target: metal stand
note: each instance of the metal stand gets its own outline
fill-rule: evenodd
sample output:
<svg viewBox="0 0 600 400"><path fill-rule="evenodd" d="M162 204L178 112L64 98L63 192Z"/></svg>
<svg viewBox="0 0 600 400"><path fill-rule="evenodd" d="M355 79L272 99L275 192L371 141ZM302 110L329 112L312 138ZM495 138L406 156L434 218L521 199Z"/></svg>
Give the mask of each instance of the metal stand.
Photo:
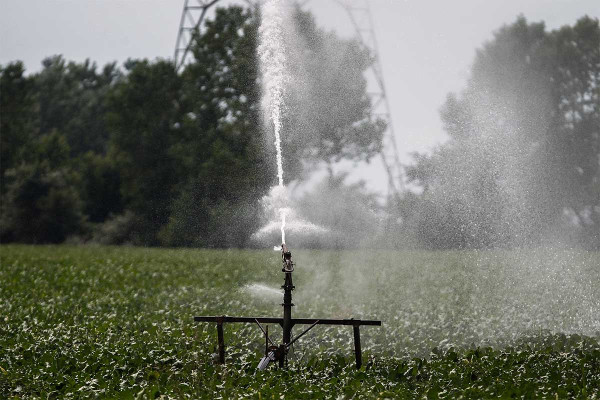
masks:
<svg viewBox="0 0 600 400"><path fill-rule="evenodd" d="M261 317L206 316L194 316L194 322L215 322L217 326L219 361L220 365L225 363L225 349L223 329L223 323L256 323L265 336L265 355L259 364L259 369L266 369L270 362L277 361L280 368L287 367L287 355L289 347L317 325L341 325L353 327L356 368L360 369L362 365L362 351L360 337L360 325L381 326L381 321L375 320L333 319L292 318L292 292L295 288L292 279L292 274L294 270L294 265L291 259L291 253L284 244L282 248L282 258L283 266L282 270L285 274L283 289L284 289L283 312L283 318ZM278 347L270 339L268 333L268 325L265 330L260 323L267 324L271 323L281 325L283 332L283 341ZM296 325L311 325L298 335L292 339L292 328Z"/></svg>

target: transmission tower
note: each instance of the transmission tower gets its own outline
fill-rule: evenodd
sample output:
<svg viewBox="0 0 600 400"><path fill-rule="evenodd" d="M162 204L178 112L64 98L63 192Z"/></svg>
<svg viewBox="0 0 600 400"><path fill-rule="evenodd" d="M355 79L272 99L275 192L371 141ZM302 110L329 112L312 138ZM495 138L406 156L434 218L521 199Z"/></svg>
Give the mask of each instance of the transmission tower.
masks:
<svg viewBox="0 0 600 400"><path fill-rule="evenodd" d="M180 20L173 61L174 60L176 70L179 70L183 64L187 61L193 42L194 33L200 33L201 26L206 14L211 7L216 4L219 0L195 0L197 1L184 0L184 4Z"/></svg>
<svg viewBox="0 0 600 400"><path fill-rule="evenodd" d="M396 201L404 187L404 181L402 167L399 160L398 151L385 86L379 55L373 21L368 0L333 0L345 9L356 32L357 37L365 48L369 50L372 57L372 63L367 72L367 79L371 87L369 93L374 117L381 119L386 123L386 129L383 135L381 154L382 162L388 176L388 196ZM184 0L184 4L175 49L174 60L177 71L187 62L193 42L194 33L199 33L204 19L210 8L220 0ZM261 4L261 0L245 0L246 3L254 7ZM308 4L309 0L296 1L301 6Z"/></svg>
<svg viewBox="0 0 600 400"><path fill-rule="evenodd" d="M402 166L399 160L398 150L385 85L378 49L374 26L368 0L334 0L345 9L355 30L358 39L370 53L372 58L372 63L367 73L367 80L373 82L369 91L374 116L386 122L386 129L383 134L383 140L381 152L381 159L388 176L388 196L394 200L398 200L404 188L404 180Z"/></svg>
<svg viewBox="0 0 600 400"><path fill-rule="evenodd" d="M184 3L179 26L174 55L174 61L177 71L187 62L193 43L194 33L200 34L202 23L209 9L220 1L218 0L184 0ZM248 5L255 7L260 4L260 0L244 0Z"/></svg>

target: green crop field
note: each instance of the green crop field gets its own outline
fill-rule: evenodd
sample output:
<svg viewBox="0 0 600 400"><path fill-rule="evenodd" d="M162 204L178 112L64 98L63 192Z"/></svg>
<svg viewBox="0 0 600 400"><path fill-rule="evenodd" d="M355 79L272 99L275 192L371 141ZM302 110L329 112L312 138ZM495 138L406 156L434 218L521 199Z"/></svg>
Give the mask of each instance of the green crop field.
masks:
<svg viewBox="0 0 600 400"><path fill-rule="evenodd" d="M226 323L227 365L215 364L216 330L214 325L193 323L193 315L279 316L281 312L279 288L283 279L277 251L224 250L181 250L103 247L33 246L2 245L0 273L0 398L260 398L265 399L302 398L600 398L600 254L574 251L503 251L461 252L293 251L295 263L294 317L382 319L383 327L362 327L363 368L354 369L351 327L316 327L293 348L289 370L255 370L265 343L257 326ZM278 326L269 326L278 341L281 333Z"/></svg>

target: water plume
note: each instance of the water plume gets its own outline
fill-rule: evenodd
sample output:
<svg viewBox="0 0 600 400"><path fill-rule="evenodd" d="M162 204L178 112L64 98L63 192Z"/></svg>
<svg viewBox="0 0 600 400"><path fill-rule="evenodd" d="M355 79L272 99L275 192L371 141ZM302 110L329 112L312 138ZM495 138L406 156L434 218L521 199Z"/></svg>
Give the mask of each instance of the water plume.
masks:
<svg viewBox="0 0 600 400"><path fill-rule="evenodd" d="M277 298L277 299L281 297L283 292L279 289L274 288L269 286L262 283L252 283L244 286L242 290L247 293L253 296L264 300L268 300Z"/></svg>
<svg viewBox="0 0 600 400"><path fill-rule="evenodd" d="M263 106L267 119L272 126L275 138L278 186L284 188L282 147L281 149L282 113L284 106L284 89L286 77L286 68L285 49L283 33L283 9L282 0L268 0L262 4L262 17L259 29L259 43L258 50L263 81ZM286 207L282 207L279 211L281 223L281 243L285 243Z"/></svg>
<svg viewBox="0 0 600 400"><path fill-rule="evenodd" d="M301 218L295 210L299 207L294 207L290 194L287 188L283 186L276 186L271 189L268 195L264 196L261 202L262 207L266 215L267 221L264 226L252 235L252 239L258 242L267 242L272 239L276 232L281 231L282 239L282 243L285 243L285 235L286 231L294 236L295 239L302 240L308 237L318 238L329 232L326 228L317 225ZM281 220L276 220L281 217Z"/></svg>

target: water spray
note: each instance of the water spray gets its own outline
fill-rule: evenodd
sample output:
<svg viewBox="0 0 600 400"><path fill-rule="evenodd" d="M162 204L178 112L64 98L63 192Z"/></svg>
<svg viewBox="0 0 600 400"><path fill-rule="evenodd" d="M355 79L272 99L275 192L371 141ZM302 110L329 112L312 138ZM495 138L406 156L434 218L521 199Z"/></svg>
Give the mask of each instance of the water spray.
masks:
<svg viewBox="0 0 600 400"><path fill-rule="evenodd" d="M272 123L275 140L278 186L284 189L282 145L281 132L283 126L282 119L282 111L284 107L284 90L286 75L285 47L283 37L283 16L282 0L267 0L262 6L262 19L259 31L259 44L258 51L263 78L265 106L268 120ZM285 225L286 209L280 208L282 243L285 243Z"/></svg>
<svg viewBox="0 0 600 400"><path fill-rule="evenodd" d="M282 270L284 274L283 295L283 318L263 317L197 316L193 319L198 322L215 322L217 327L219 363L225 364L225 348L223 327L224 323L255 323L265 336L265 354L258 364L258 369L264 370L273 362L277 361L280 368L288 365L288 349L297 341L317 325L347 325L353 327L356 367L360 368L362 364L362 354L360 338L360 325L381 326L381 321L375 320L292 318L292 292L295 288L292 277L294 270L291 251L287 248L285 235L286 217L290 210L285 204L278 204L277 208L281 221L281 243ZM275 139L278 184L277 188L280 193L284 193L283 164L281 141L283 98L283 91L285 80L285 56L282 25L282 0L267 0L263 5L262 21L259 30L260 39L259 52L264 82L264 91L267 115L272 123ZM281 326L283 332L281 344L276 345L269 336L268 325L264 328L262 324L274 324ZM292 337L292 330L295 325L310 325L295 337Z"/></svg>

